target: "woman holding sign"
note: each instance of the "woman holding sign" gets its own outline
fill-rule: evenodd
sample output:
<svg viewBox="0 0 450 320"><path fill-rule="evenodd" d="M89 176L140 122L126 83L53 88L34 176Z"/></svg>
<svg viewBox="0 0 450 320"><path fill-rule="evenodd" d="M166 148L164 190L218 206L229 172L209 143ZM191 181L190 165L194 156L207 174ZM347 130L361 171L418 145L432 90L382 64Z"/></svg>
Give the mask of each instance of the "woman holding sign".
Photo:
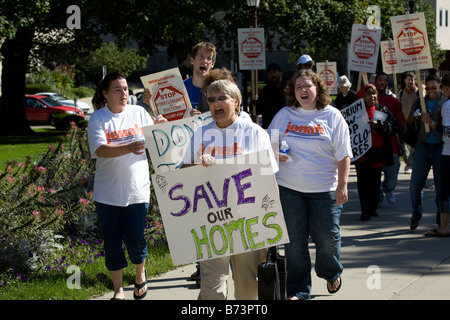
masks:
<svg viewBox="0 0 450 320"><path fill-rule="evenodd" d="M431 236L446 237L450 236L449 224L450 206L450 147L450 74L446 74L442 80L442 89L443 93L446 97L446 100L441 110L441 115L438 119L438 122L432 119L431 115L427 114L422 115L423 122L430 125L433 130L443 135L442 138L444 143L440 163L441 176L444 177L441 181L440 210L440 224L438 228L429 230L424 234L427 236Z"/></svg>
<svg viewBox="0 0 450 320"><path fill-rule="evenodd" d="M232 158L238 155L253 153L259 151L268 150L270 159L267 159L270 166L266 174L273 174L279 170L271 146L269 137L266 131L259 126L239 116L241 99L241 94L236 84L232 81L223 79L213 82L207 90L207 99L214 121L196 131L193 137L180 166L199 165L206 167L214 165L216 159ZM235 290L235 299L240 300L258 300L257 271L258 264L266 259L267 250L262 249L245 253L208 260L200 262L201 287L198 299L207 300L223 300L227 298L227 280L231 261Z"/></svg>
<svg viewBox="0 0 450 320"><path fill-rule="evenodd" d="M407 126L410 128L414 127L419 128L417 142L414 148L414 152L412 160L413 169L410 182L410 192L412 208L412 213L410 225L410 230L415 230L418 226L423 214L423 192L430 169L433 167L433 173L435 189L436 213L436 222L439 226L440 220L440 205L439 207L441 179L440 162L443 145L442 138L442 134L438 132L432 126L428 133L425 131L425 127L420 119L422 111L421 107L420 98L417 98L411 108L410 115L407 120ZM441 81L439 77L435 75L430 75L425 79L426 89L425 103L428 113L431 115L432 121L437 122L440 116L442 107L447 98L442 92L440 87Z"/></svg>
<svg viewBox="0 0 450 320"><path fill-rule="evenodd" d="M352 154L348 125L339 110L331 106L331 100L325 83L312 70L300 70L291 79L285 88L286 102L289 104L277 113L267 130L273 139L286 141L290 148L289 156L280 155L280 171L276 174L280 192L280 197L289 235L290 243L285 245L287 264L287 293L291 300L309 299L311 295L311 264L308 246L308 239L310 235L316 246L316 263L315 268L317 275L327 281L327 288L330 293L335 293L340 289L343 266L340 262L340 230L339 223L342 206L348 199L347 184Z"/></svg>
<svg viewBox="0 0 450 320"><path fill-rule="evenodd" d="M373 85L364 85L357 94L358 98L363 98L371 128L371 132L372 146L366 153L354 162L357 175L357 186L361 209L361 215L360 220L365 221L370 220L372 216L377 216L377 211L379 203L379 197L381 182L382 166L392 166L394 163L393 152L391 144L391 136L397 133L398 126L395 118L388 108L379 104L377 98L377 88Z"/></svg>
<svg viewBox="0 0 450 320"><path fill-rule="evenodd" d="M145 259L147 255L147 245L144 235L145 222L150 194L149 169L143 140L138 139L143 127L166 121L161 115L156 121L140 106L127 105L129 92L126 79L118 73L112 73L105 76L98 88L98 98L102 106L91 115L88 126L88 137L91 156L96 159L96 168L93 198L95 202L101 228L105 252L105 265L110 272L114 287L114 300L123 300L124 296L122 285L122 269L128 265L124 254L123 241L126 245L131 262L136 265L136 272L134 298L141 299L145 297L147 292L145 266Z"/></svg>

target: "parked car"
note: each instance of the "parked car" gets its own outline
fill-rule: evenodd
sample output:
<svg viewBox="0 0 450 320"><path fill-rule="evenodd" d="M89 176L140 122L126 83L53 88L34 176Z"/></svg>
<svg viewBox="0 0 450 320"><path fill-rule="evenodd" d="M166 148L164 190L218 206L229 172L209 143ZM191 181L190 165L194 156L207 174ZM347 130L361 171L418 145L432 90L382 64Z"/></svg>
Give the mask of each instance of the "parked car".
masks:
<svg viewBox="0 0 450 320"><path fill-rule="evenodd" d="M66 128L69 124L72 121L77 123L85 118L84 112L73 106L64 105L59 101L50 97L41 95L26 95L25 100L26 118L30 124L48 124L60 129Z"/></svg>
<svg viewBox="0 0 450 320"><path fill-rule="evenodd" d="M59 101L64 105L75 106L75 101L68 98L55 92L43 92L41 93L36 93L36 95L48 96L53 98ZM90 106L85 102L78 100L77 101L77 108L81 109L85 115L90 110Z"/></svg>

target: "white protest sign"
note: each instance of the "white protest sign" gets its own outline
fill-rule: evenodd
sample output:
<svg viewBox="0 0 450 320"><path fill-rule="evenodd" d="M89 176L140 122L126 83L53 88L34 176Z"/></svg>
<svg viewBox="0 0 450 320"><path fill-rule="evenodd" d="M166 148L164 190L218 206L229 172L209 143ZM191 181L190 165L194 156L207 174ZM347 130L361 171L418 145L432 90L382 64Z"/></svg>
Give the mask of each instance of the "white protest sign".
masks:
<svg viewBox="0 0 450 320"><path fill-rule="evenodd" d="M377 59L378 59L379 45L381 37L381 29L377 28L370 28L365 25L361 25L353 24L349 54L348 65L349 70L372 73L376 73Z"/></svg>
<svg viewBox="0 0 450 320"><path fill-rule="evenodd" d="M425 17L423 12L419 13L390 17L393 35L393 39L396 50L398 65L399 72L432 68L432 59L428 40Z"/></svg>
<svg viewBox="0 0 450 320"><path fill-rule="evenodd" d="M191 103L178 67L145 76L140 78L145 88L149 89L152 95L150 103L153 111L155 115L162 115L169 121L190 117L190 112L192 108Z"/></svg>
<svg viewBox="0 0 450 320"><path fill-rule="evenodd" d="M210 111L191 117L150 126L143 127L143 131L145 138L147 147L154 169L156 173L169 171L175 169L178 162L182 159L192 137L195 131L199 128L214 120L213 119Z"/></svg>
<svg viewBox="0 0 450 320"><path fill-rule="evenodd" d="M324 81L327 86L329 94L337 94L337 83L339 79L338 80L337 67L337 63L335 62L331 62L325 61L327 62L320 62L316 63L316 68L318 76Z"/></svg>
<svg viewBox="0 0 450 320"><path fill-rule="evenodd" d="M347 107L341 110L341 113L344 117L348 125L350 133L351 144L353 155L352 161L356 160L366 153L370 149L372 145L371 135L371 131L365 104L363 99L360 99L355 102Z"/></svg>
<svg viewBox="0 0 450 320"><path fill-rule="evenodd" d="M279 197L275 176L271 174L263 174L267 168L263 168L262 163L266 163L269 158L268 152L265 150L257 153L244 155L216 162L213 166L205 167L199 165L152 175L152 180L160 209L172 259L175 265L205 260L253 251L290 242Z"/></svg>
<svg viewBox="0 0 450 320"><path fill-rule="evenodd" d="M386 74L393 74L400 73L398 66L396 51L395 46L393 40L388 40L386 41L381 41L380 44L380 49L382 62L383 70Z"/></svg>
<svg viewBox="0 0 450 320"><path fill-rule="evenodd" d="M241 70L251 70L266 69L265 48L264 28L239 28L238 31L239 59L239 66Z"/></svg>

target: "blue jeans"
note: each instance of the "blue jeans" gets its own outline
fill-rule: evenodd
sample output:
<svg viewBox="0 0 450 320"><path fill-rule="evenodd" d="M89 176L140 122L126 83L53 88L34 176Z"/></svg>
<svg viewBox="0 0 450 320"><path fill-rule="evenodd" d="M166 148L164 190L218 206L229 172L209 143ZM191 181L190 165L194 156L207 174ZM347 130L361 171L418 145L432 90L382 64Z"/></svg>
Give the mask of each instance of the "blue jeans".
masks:
<svg viewBox="0 0 450 320"><path fill-rule="evenodd" d="M382 168L382 172L384 172L384 179L382 183L382 190L380 190L380 203L383 201L384 197L383 191L387 191L391 193L393 193L398 182L398 176L400 165L399 157L398 154L393 154L394 165L390 166L383 166Z"/></svg>
<svg viewBox="0 0 450 320"><path fill-rule="evenodd" d="M310 235L316 247L316 258L315 269L317 276L329 281L335 281L342 273L343 267L340 261L340 252L341 240L339 223L342 205L336 205L334 192L314 193L304 193L280 186L280 198L289 235L290 243L285 245L287 264L287 296L296 296L302 299L309 299L311 295L311 263L308 246L308 239Z"/></svg>
<svg viewBox="0 0 450 320"><path fill-rule="evenodd" d="M410 184L410 193L412 208L412 221L419 221L423 215L423 192L430 169L433 167L433 171L435 190L436 194L435 199L437 211L436 218L436 223L439 224L440 220L440 205L441 171L441 167L440 163L443 144L433 144L421 142L415 146L413 157L413 166Z"/></svg>
<svg viewBox="0 0 450 320"><path fill-rule="evenodd" d="M102 238L104 242L105 258L105 264L108 270L114 271L122 269L128 266L124 251L123 243L125 243L129 257L131 262L136 265L144 262L148 254L147 247L147 243L144 235L146 215L148 210L148 203L137 204L133 204L126 207L121 207L108 205L96 202L96 209L99 219L102 234Z"/></svg>

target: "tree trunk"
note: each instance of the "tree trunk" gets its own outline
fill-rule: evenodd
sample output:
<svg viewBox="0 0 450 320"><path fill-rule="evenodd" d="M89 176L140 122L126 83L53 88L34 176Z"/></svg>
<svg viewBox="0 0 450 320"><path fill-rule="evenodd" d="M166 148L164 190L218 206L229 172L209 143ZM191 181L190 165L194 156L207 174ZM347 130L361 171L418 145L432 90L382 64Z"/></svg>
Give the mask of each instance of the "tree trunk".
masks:
<svg viewBox="0 0 450 320"><path fill-rule="evenodd" d="M25 85L28 62L33 41L34 29L30 28L19 28L15 38L5 41L1 49L2 53L4 57L3 61L2 80L2 97L0 115L0 135L10 135L33 134L34 132L27 122L25 112L25 97L26 89Z"/></svg>

